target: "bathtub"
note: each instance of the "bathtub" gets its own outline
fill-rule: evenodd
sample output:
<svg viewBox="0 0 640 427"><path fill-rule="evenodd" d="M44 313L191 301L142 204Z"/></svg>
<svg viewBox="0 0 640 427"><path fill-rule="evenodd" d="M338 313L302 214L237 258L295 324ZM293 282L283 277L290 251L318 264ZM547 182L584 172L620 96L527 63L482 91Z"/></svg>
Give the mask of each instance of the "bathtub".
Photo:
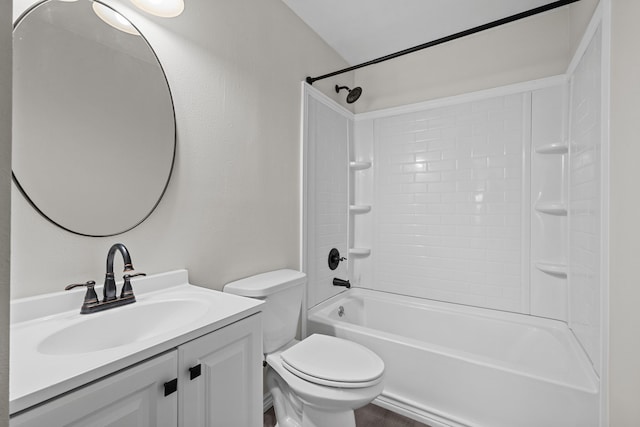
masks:
<svg viewBox="0 0 640 427"><path fill-rule="evenodd" d="M541 318L415 298L359 288L352 288L311 309L308 318L308 333L322 333L347 339L363 344L378 354L385 361L385 387L375 404L435 427L597 427L599 414L599 381L589 361L565 323Z"/></svg>

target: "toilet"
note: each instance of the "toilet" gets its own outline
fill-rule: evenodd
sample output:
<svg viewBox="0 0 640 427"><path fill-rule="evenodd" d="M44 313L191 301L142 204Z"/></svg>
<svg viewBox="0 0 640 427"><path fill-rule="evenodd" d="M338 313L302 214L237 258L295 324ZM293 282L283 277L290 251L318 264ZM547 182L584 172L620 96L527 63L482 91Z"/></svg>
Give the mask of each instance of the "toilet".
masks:
<svg viewBox="0 0 640 427"><path fill-rule="evenodd" d="M306 280L305 274L298 271L285 269L261 274L225 284L224 292L263 300L263 350L267 364L266 385L273 398L278 427L355 427L354 410L369 403L382 392L383 386L384 363L380 357L362 345L336 337L318 334L312 335L301 341L295 339Z"/></svg>

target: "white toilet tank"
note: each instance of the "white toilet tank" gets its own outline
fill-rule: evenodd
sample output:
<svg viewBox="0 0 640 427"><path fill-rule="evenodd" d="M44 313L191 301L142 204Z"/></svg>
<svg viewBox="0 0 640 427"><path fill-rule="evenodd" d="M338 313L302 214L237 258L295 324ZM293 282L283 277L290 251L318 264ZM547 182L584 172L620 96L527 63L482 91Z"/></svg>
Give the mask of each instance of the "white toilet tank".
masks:
<svg viewBox="0 0 640 427"><path fill-rule="evenodd" d="M263 353L269 354L288 343L295 338L301 307L306 275L299 271L284 269L253 276L226 284L223 292L264 300L265 302L262 308L263 318Z"/></svg>

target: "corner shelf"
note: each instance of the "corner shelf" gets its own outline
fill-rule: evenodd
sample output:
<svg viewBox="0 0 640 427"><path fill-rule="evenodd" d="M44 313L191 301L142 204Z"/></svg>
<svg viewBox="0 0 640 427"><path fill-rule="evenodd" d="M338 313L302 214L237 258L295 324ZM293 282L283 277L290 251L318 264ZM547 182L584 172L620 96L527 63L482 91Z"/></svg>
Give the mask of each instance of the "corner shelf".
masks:
<svg viewBox="0 0 640 427"><path fill-rule="evenodd" d="M349 208L349 212L352 214L363 214L367 213L371 211L371 206L369 205L350 205Z"/></svg>
<svg viewBox="0 0 640 427"><path fill-rule="evenodd" d="M349 164L350 169L355 171L356 170L363 170L368 169L372 166L371 162L359 161L350 161Z"/></svg>
<svg viewBox="0 0 640 427"><path fill-rule="evenodd" d="M535 148L535 152L539 154L564 154L568 153L568 144L564 142L557 143L553 143L540 146Z"/></svg>
<svg viewBox="0 0 640 427"><path fill-rule="evenodd" d="M560 202L540 202L535 205L535 210L539 212L551 215L560 216L567 216L568 211L566 203Z"/></svg>
<svg viewBox="0 0 640 427"><path fill-rule="evenodd" d="M370 249L366 248L350 248L348 252L349 252L350 255L358 257L366 257L370 255L371 251Z"/></svg>
<svg viewBox="0 0 640 427"><path fill-rule="evenodd" d="M560 278L567 278L567 265L563 263L557 263L545 261L540 261L535 263L535 267L539 270L547 274Z"/></svg>

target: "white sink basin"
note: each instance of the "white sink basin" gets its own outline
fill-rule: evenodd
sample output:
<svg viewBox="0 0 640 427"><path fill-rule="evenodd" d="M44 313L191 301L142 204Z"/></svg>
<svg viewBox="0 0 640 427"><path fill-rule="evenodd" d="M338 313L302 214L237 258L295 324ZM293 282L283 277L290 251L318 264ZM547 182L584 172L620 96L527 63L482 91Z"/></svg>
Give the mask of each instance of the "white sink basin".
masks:
<svg viewBox="0 0 640 427"><path fill-rule="evenodd" d="M90 314L79 314L85 293L83 289L48 294L11 301L10 390L10 413L16 413L171 349L230 324L259 312L263 302L190 285L185 269L139 278L132 283L136 297L135 303ZM95 289L100 295L100 286Z"/></svg>
<svg viewBox="0 0 640 427"><path fill-rule="evenodd" d="M42 340L37 347L37 351L44 354L57 355L63 355L87 353L118 347L145 340L181 327L198 319L207 312L208 305L204 302L196 300L178 300L173 300L142 303L138 302L128 306L112 309L101 313L84 315L74 323L55 332Z"/></svg>

